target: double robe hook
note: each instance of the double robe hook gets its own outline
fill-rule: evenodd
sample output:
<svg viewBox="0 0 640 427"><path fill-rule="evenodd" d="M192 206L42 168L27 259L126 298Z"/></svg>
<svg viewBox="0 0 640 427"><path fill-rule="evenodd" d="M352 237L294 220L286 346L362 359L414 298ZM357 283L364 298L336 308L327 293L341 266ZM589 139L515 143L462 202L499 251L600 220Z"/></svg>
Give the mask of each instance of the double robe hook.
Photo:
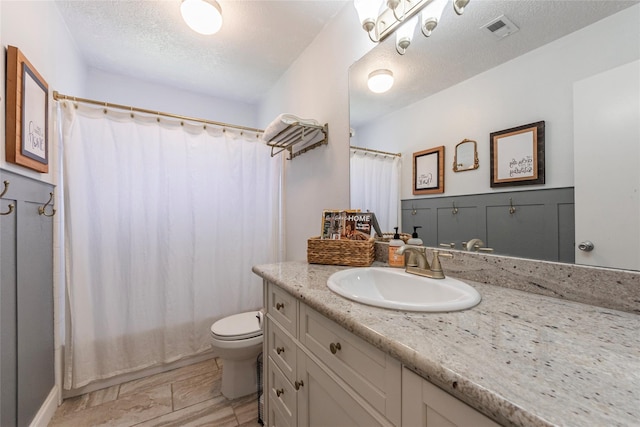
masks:
<svg viewBox="0 0 640 427"><path fill-rule="evenodd" d="M47 201L45 205L39 207L38 210L39 214L44 216L51 217L55 215L56 211L56 209L51 206L51 213L49 214L45 211L48 205L53 202L54 193L50 191L50 197L48 201Z"/></svg>
<svg viewBox="0 0 640 427"><path fill-rule="evenodd" d="M0 192L0 198L1 198L5 195L8 190L10 183L8 180L5 180L4 183L4 188L2 192L1 194ZM0 212L0 215L8 215L12 213L14 209L14 204L9 204L8 207L9 210L6 212Z"/></svg>

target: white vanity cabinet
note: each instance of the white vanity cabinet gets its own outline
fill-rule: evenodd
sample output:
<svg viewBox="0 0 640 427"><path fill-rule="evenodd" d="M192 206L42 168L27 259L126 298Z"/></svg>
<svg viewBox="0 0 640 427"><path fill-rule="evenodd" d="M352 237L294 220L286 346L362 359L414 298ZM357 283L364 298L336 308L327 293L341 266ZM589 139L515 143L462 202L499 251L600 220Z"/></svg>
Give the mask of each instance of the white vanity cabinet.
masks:
<svg viewBox="0 0 640 427"><path fill-rule="evenodd" d="M346 427L362 426L431 427L453 427L457 426L494 427L498 424L403 366L399 361L361 339L275 285L264 280L266 316L264 348L265 357L265 402L264 419L268 427L315 427L319 426Z"/></svg>
<svg viewBox="0 0 640 427"><path fill-rule="evenodd" d="M268 427L297 426L401 426L401 367L400 363L297 300L276 286L265 281L266 308L265 341L264 351L267 356L265 363L265 422Z"/></svg>
<svg viewBox="0 0 640 427"><path fill-rule="evenodd" d="M402 427L415 427L419 426L430 427L462 427L466 426L483 427L498 427L499 425L481 413L452 396L403 366L402 375Z"/></svg>

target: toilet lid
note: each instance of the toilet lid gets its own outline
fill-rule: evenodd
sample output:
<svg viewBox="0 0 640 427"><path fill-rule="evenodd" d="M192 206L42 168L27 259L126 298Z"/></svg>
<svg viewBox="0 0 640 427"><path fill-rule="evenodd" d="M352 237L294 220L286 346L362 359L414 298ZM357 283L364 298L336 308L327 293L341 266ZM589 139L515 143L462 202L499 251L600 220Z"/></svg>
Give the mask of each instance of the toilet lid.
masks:
<svg viewBox="0 0 640 427"><path fill-rule="evenodd" d="M215 322L211 327L211 333L221 339L234 339L234 340L250 338L261 335L262 331L257 317L258 313L255 311L251 311L233 315L226 317Z"/></svg>

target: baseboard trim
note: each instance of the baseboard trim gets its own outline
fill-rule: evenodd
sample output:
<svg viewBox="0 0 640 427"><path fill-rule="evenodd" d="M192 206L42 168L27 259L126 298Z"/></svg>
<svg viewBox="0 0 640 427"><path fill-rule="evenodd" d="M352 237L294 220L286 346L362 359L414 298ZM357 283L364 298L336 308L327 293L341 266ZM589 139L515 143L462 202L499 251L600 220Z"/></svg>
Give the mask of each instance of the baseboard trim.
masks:
<svg viewBox="0 0 640 427"><path fill-rule="evenodd" d="M57 385L54 385L48 396L36 414L34 418L30 424L30 427L39 427L48 425L53 417L55 413L58 406L59 396L59 389Z"/></svg>

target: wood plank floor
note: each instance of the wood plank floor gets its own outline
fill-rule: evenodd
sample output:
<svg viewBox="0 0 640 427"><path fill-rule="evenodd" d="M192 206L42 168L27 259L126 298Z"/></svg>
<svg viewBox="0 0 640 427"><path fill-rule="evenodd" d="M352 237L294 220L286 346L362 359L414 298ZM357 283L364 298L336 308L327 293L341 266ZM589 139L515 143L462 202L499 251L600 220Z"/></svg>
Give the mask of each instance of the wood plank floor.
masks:
<svg viewBox="0 0 640 427"><path fill-rule="evenodd" d="M255 394L234 400L227 400L220 392L222 365L218 359L211 359L199 363L100 390L65 400L57 410L49 426L53 427L64 426L82 427L89 426L134 426L139 427L156 426L181 426L260 427L258 420L258 406Z"/></svg>

